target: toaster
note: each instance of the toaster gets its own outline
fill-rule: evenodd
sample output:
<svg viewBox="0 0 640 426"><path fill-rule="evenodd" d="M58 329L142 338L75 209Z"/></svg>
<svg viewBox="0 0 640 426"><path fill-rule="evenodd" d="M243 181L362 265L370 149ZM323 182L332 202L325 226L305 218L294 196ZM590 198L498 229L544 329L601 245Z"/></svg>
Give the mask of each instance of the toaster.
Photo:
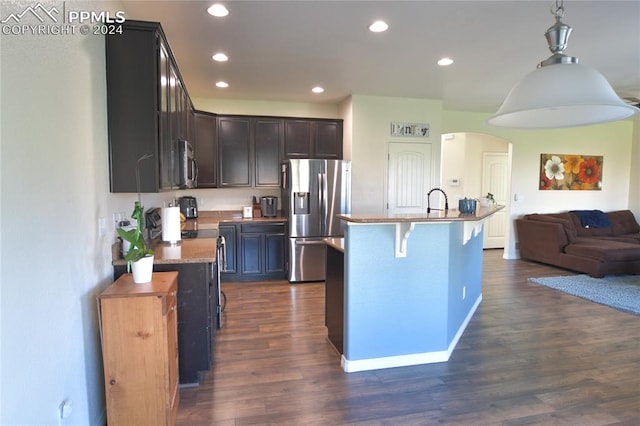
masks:
<svg viewBox="0 0 640 426"><path fill-rule="evenodd" d="M198 210L196 198L191 196L184 196L179 198L178 202L179 204L180 211L186 219L198 218Z"/></svg>

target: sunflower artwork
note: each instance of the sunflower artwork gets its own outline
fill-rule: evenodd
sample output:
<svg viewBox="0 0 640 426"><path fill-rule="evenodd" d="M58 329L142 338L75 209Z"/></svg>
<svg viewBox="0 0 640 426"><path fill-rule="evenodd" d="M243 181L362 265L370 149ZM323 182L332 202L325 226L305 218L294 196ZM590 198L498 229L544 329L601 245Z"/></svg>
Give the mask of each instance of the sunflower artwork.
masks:
<svg viewBox="0 0 640 426"><path fill-rule="evenodd" d="M570 155L558 154L541 154L540 169L539 190L601 190L602 184L602 176L603 156Z"/></svg>

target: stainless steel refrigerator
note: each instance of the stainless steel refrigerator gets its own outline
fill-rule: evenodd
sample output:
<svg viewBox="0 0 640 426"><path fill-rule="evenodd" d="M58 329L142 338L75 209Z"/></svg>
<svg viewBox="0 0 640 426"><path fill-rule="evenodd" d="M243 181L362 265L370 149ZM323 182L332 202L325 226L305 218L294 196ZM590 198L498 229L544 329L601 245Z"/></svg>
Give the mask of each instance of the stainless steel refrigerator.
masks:
<svg viewBox="0 0 640 426"><path fill-rule="evenodd" d="M288 276L290 282L321 281L325 279L326 246L322 239L329 237L340 237L344 235L344 222L336 218L337 214L351 213L350 174L351 161L342 160L294 159L282 164L282 210L288 221L288 234L289 239L288 250L289 267Z"/></svg>

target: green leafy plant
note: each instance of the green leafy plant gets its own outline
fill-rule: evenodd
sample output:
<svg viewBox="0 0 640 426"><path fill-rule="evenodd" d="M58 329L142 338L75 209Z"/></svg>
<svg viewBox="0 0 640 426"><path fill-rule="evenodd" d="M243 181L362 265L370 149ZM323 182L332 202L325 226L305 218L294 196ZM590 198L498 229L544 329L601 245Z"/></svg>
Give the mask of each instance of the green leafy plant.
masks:
<svg viewBox="0 0 640 426"><path fill-rule="evenodd" d="M127 270L129 273L131 263L135 262L145 257L153 254L153 250L148 247L144 238L142 230L143 222L143 208L138 201L136 201L134 207L131 218L136 220L136 228L127 230L119 227L117 230L118 235L124 240L130 243L130 247L124 258L127 262Z"/></svg>

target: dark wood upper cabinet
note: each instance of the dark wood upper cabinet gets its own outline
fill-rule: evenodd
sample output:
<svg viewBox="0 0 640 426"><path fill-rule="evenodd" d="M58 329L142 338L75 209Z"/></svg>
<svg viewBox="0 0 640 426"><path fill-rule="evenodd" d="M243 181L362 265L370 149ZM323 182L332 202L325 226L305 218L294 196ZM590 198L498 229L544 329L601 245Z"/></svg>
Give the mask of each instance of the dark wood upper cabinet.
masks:
<svg viewBox="0 0 640 426"><path fill-rule="evenodd" d="M286 158L312 158L311 139L311 121L302 119L287 119L284 121L285 133L284 145Z"/></svg>
<svg viewBox="0 0 640 426"><path fill-rule="evenodd" d="M280 171L281 151L282 129L282 120L274 119L255 118L254 123L255 181L254 183L256 187L268 186L269 187L276 187L280 185Z"/></svg>
<svg viewBox="0 0 640 426"><path fill-rule="evenodd" d="M123 24L123 33L105 36L108 127L109 139L110 192L137 192L136 171L139 166L140 192L156 192L177 187L177 140L188 138L188 114L192 106L174 58L161 26L157 22L127 21ZM144 156L150 156L143 160L139 160Z"/></svg>
<svg viewBox="0 0 640 426"><path fill-rule="evenodd" d="M264 187L278 187L280 183L280 168L282 137L282 120L277 118L242 116L218 116L219 186L223 187L238 186Z"/></svg>
<svg viewBox="0 0 640 426"><path fill-rule="evenodd" d="M313 124L314 133L313 138L313 149L315 158L332 159L343 159L343 125L341 120L316 120Z"/></svg>
<svg viewBox="0 0 640 426"><path fill-rule="evenodd" d="M193 119L194 135L193 139L196 159L198 169L197 180L197 187L203 187L210 188L217 187L218 181L218 149L217 126L217 118L215 114L199 111L193 112Z"/></svg>
<svg viewBox="0 0 640 426"><path fill-rule="evenodd" d="M219 187L236 186L252 186L253 179L252 168L253 163L252 160L253 150L251 140L251 121L249 117L241 117L218 116L219 174L220 176Z"/></svg>
<svg viewBox="0 0 640 426"><path fill-rule="evenodd" d="M343 120L317 119L284 119L284 159L299 158L340 159L343 157Z"/></svg>

